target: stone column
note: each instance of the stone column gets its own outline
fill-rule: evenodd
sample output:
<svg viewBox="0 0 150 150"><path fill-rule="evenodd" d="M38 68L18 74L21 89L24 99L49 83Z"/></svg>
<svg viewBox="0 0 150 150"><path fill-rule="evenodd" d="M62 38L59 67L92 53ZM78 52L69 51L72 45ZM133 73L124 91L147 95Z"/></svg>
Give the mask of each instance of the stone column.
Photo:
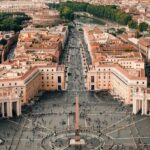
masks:
<svg viewBox="0 0 150 150"><path fill-rule="evenodd" d="M137 112L137 106L138 108L137 103L137 99L134 98L133 103L133 114L136 114Z"/></svg>
<svg viewBox="0 0 150 150"><path fill-rule="evenodd" d="M17 116L20 116L21 114L21 107L20 100L17 100Z"/></svg>
<svg viewBox="0 0 150 150"><path fill-rule="evenodd" d="M5 117L4 110L4 103L2 101L2 117Z"/></svg>
<svg viewBox="0 0 150 150"><path fill-rule="evenodd" d="M2 114L2 103L0 103L1 109L0 110L1 112L0 113Z"/></svg>
<svg viewBox="0 0 150 150"><path fill-rule="evenodd" d="M142 115L145 115L145 99L143 99L142 102Z"/></svg>
<svg viewBox="0 0 150 150"><path fill-rule="evenodd" d="M148 100L146 98L145 103L145 115L147 115L148 109Z"/></svg>
<svg viewBox="0 0 150 150"><path fill-rule="evenodd" d="M141 102L142 101L138 100L138 112L140 110L141 106Z"/></svg>
<svg viewBox="0 0 150 150"><path fill-rule="evenodd" d="M8 117L12 117L12 102L7 103L8 107L7 105L7 109Z"/></svg>

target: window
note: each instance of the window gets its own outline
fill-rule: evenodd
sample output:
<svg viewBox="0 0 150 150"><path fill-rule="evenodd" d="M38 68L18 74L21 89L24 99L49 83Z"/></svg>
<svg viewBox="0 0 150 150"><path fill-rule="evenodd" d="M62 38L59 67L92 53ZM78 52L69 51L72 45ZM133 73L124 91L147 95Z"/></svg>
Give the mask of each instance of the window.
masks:
<svg viewBox="0 0 150 150"><path fill-rule="evenodd" d="M11 85L11 83L8 84Z"/></svg>
<svg viewBox="0 0 150 150"><path fill-rule="evenodd" d="M1 85L4 86L4 84Z"/></svg>
<svg viewBox="0 0 150 150"><path fill-rule="evenodd" d="M51 78L53 81L53 76Z"/></svg>
<svg viewBox="0 0 150 150"><path fill-rule="evenodd" d="M91 85L91 90L95 90L95 86L93 85Z"/></svg>
<svg viewBox="0 0 150 150"><path fill-rule="evenodd" d="M94 82L94 76L91 76L91 82Z"/></svg>
<svg viewBox="0 0 150 150"><path fill-rule="evenodd" d="M17 85L17 83L14 84Z"/></svg>
<svg viewBox="0 0 150 150"><path fill-rule="evenodd" d="M61 83L61 76L58 76L58 83Z"/></svg>
<svg viewBox="0 0 150 150"><path fill-rule="evenodd" d="M42 81L44 79L43 75L42 77Z"/></svg>
<svg viewBox="0 0 150 150"><path fill-rule="evenodd" d="M49 77L46 78L49 79Z"/></svg>

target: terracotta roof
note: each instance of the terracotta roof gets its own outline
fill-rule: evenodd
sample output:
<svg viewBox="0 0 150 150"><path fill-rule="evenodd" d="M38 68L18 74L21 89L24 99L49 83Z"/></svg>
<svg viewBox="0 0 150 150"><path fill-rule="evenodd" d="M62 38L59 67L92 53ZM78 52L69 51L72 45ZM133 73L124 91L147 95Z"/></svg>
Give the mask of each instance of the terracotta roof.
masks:
<svg viewBox="0 0 150 150"><path fill-rule="evenodd" d="M139 43L140 44L146 47L150 47L150 38L140 38Z"/></svg>

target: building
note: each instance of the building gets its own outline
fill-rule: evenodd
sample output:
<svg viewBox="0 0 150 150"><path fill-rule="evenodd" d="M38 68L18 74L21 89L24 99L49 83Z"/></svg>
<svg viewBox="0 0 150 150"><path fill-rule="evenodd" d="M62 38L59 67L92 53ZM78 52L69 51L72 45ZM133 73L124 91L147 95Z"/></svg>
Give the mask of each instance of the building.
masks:
<svg viewBox="0 0 150 150"><path fill-rule="evenodd" d="M44 90L53 90L51 91L58 90L65 90L65 74L64 70L65 70L64 66L60 66L56 64L47 65L39 66L38 65L33 67L28 64L25 62L14 61L12 62L8 62L2 65L1 71L0 84L0 89L4 89L3 90L8 88L10 89L14 89L14 92L20 96L22 104L26 104L33 98L37 95L39 91Z"/></svg>
<svg viewBox="0 0 150 150"><path fill-rule="evenodd" d="M21 113L21 107L20 98L13 90L13 89L8 88L6 89L0 89L0 117L8 117L17 116L15 115L19 116Z"/></svg>
<svg viewBox="0 0 150 150"><path fill-rule="evenodd" d="M53 62L59 62L59 58L61 54L61 52L64 47L68 34L68 28L65 26L58 26L51 29L29 27L22 30L19 36L19 37L16 50L15 53L16 58L17 58L23 55L26 56L26 59L29 59L33 61L40 62L38 61L48 62L52 61Z"/></svg>
<svg viewBox="0 0 150 150"><path fill-rule="evenodd" d="M28 0L24 1L19 2L21 1L18 0L14 1L6 0L8 1L1 1L0 10L0 12L28 12L26 13L31 12L38 10L41 10L47 8L47 6L42 2L37 2Z"/></svg>
<svg viewBox="0 0 150 150"><path fill-rule="evenodd" d="M150 59L150 37L144 37L146 38L143 37L139 39L138 45L141 52L149 61Z"/></svg>
<svg viewBox="0 0 150 150"><path fill-rule="evenodd" d="M148 88L147 88L142 91L144 92L138 92L138 95L137 92L134 96L133 101L133 113L136 114L140 112L142 113L140 114L146 115L150 115L150 89Z"/></svg>
<svg viewBox="0 0 150 150"><path fill-rule="evenodd" d="M147 88L147 79L145 75L144 66L144 62L142 56L137 49L135 49L132 45L125 43L121 42L118 38L112 36L107 33L102 32L98 27L90 27L90 28L86 26L83 30L86 43L87 43L89 52L91 56L92 62L93 63L89 66L87 68L86 86L87 90L92 91L109 90L114 97L120 100L125 104L131 104L136 105L133 102L138 94L138 93L142 93L145 88ZM134 112L135 106L133 106L133 113L135 112L135 110ZM148 111L149 107L147 107ZM145 113L142 114L146 114L146 111Z"/></svg>
<svg viewBox="0 0 150 150"><path fill-rule="evenodd" d="M15 57L13 60L9 60L4 62L0 65L0 92L2 91L2 94L0 93L0 115L3 117L11 117L15 115L19 116L21 113L21 106L27 104L37 96L40 91L47 91L64 90L66 89L65 82L65 65L59 65L59 58L63 47L66 41L68 33L68 28L65 26L59 26L54 28L49 29L43 28L32 28L34 27L26 28L21 31L19 37L17 45L15 52ZM4 98L3 95L8 96ZM8 93L5 92L9 89Z"/></svg>

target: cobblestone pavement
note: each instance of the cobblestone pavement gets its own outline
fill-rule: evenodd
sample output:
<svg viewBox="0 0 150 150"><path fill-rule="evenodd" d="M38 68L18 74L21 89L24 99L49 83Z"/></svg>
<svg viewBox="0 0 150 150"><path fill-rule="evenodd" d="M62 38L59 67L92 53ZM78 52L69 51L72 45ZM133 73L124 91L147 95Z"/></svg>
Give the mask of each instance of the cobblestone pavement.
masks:
<svg viewBox="0 0 150 150"><path fill-rule="evenodd" d="M90 59L83 60L83 55L88 56L88 52L86 52L86 46L83 40L82 33L80 33L75 29L71 29L70 36L63 55L62 63L65 63L68 70L66 80L67 78L67 91L61 92L45 92L36 103L32 106L24 108L24 112L22 116L18 118L0 120L0 138L5 139L4 145L0 145L0 150L42 150L41 143L42 139L49 135L54 136L55 132L61 130L65 130L69 128L74 128L75 96L78 95L80 103L80 128L86 128L86 129L99 131L107 137L105 140L106 147L105 148L106 150L111 149L117 150L130 149L139 149L143 150L145 149L150 150L150 118L145 116L134 116L131 112L132 108L123 105L113 98L109 92L100 92L96 93L92 92L86 92L84 84L84 69L86 69L86 64L90 63ZM113 141L110 144L109 140Z"/></svg>

